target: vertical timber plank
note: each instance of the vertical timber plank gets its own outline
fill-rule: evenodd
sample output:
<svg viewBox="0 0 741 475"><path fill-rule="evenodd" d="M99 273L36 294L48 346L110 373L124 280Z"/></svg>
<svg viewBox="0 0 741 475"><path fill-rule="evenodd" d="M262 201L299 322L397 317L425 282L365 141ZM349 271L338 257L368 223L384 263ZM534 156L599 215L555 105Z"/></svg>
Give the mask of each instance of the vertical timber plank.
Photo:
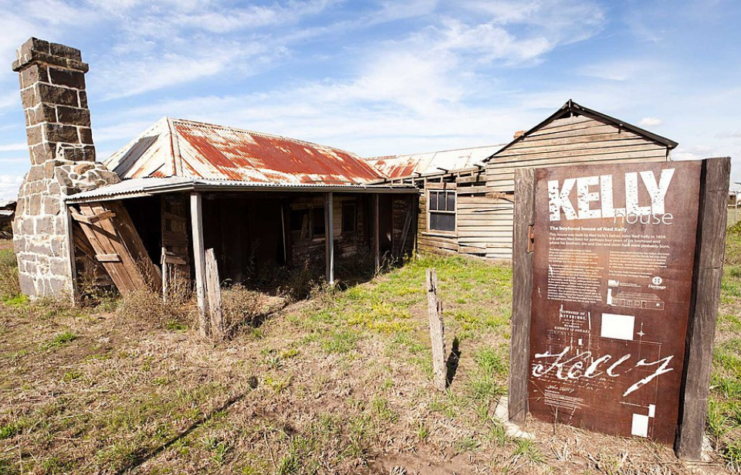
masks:
<svg viewBox="0 0 741 475"><path fill-rule="evenodd" d="M435 269L427 269L426 274L426 287L428 306L428 313L431 337L434 380L435 388L441 391L445 391L447 384L447 368L445 362L444 325L442 314L442 305L437 296L437 277Z"/></svg>
<svg viewBox="0 0 741 475"><path fill-rule="evenodd" d="M220 281L217 261L215 255L214 249L208 249L205 255L208 307L210 315L210 320L211 336L216 340L222 340L225 335L225 328L222 307L220 285Z"/></svg>
<svg viewBox="0 0 741 475"><path fill-rule="evenodd" d="M675 451L679 458L700 460L707 410L707 405L712 363L712 355L725 251L728 194L730 177L730 157L703 160L702 179L700 189L700 200L693 283L693 297L686 340L684 378L677 438L675 444Z"/></svg>
<svg viewBox="0 0 741 475"><path fill-rule="evenodd" d="M509 418L516 423L524 423L528 408L528 376L530 337L530 325L533 279L533 254L529 247L531 227L534 223L535 195L535 169L517 169L515 176L514 234L513 251L513 304L511 322L510 364L508 408L509 406Z"/></svg>
<svg viewBox="0 0 741 475"><path fill-rule="evenodd" d="M208 336L209 332L207 315L206 288L206 278L204 240L203 235L202 197L201 193L192 193L190 197L191 205L191 215L192 233L196 284L196 288L199 316L199 331L202 336Z"/></svg>
<svg viewBox="0 0 741 475"><path fill-rule="evenodd" d="M169 281L167 257L167 251L165 246L162 246L161 255L161 265L162 287L162 293L163 303L167 303L169 289L168 287Z"/></svg>
<svg viewBox="0 0 741 475"><path fill-rule="evenodd" d="M325 242L326 264L326 279L329 285L334 285L334 239L333 216L333 193L325 193Z"/></svg>

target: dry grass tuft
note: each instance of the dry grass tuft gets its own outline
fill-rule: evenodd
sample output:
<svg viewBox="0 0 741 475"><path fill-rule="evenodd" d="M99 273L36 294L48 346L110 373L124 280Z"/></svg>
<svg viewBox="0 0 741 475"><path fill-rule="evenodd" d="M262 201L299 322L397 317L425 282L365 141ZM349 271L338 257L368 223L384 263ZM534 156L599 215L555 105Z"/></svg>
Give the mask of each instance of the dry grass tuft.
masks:
<svg viewBox="0 0 741 475"><path fill-rule="evenodd" d="M189 325L195 321L193 307L189 302L180 302L171 299L165 304L160 294L148 289L142 289L134 292L121 299L117 309L118 315L129 321L135 321L148 323L160 328L178 328Z"/></svg>

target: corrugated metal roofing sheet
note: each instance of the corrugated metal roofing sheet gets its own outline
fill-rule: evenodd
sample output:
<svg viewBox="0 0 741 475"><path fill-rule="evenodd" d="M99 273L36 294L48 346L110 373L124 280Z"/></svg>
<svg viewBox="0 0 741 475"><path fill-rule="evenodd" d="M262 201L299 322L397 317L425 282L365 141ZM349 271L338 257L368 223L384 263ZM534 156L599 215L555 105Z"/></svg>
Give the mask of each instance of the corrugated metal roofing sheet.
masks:
<svg viewBox="0 0 741 475"><path fill-rule="evenodd" d="M364 184L385 178L381 173L355 154L334 148L303 141L233 128L178 119L163 118L105 162L108 167L123 178L164 177L180 177L228 180L255 183L285 183Z"/></svg>
<svg viewBox="0 0 741 475"><path fill-rule="evenodd" d="M501 148L503 145L492 145L479 147L414 154L367 158L363 159L372 165L386 176L393 179L407 177L417 174L435 174L443 170L451 171L471 168Z"/></svg>
<svg viewBox="0 0 741 475"><path fill-rule="evenodd" d="M322 183L297 183L255 182L179 177L158 178L154 177L137 178L127 179L119 183L80 193L67 197L67 202L72 203L103 201L110 199L132 198L172 192L207 191L240 191L244 190L259 191L347 192L362 193L417 193L417 189L413 186L391 185L330 184Z"/></svg>

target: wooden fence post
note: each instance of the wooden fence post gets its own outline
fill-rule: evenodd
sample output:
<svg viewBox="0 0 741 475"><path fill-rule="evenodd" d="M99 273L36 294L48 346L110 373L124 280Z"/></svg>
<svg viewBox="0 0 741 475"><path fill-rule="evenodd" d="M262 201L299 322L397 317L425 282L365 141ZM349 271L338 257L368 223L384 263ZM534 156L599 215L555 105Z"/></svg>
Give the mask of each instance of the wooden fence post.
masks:
<svg viewBox="0 0 741 475"><path fill-rule="evenodd" d="M727 216L727 207L731 165L729 157L703 160L693 284L694 300L691 304L689 324L686 338L683 394L680 400L680 417L675 445L675 452L679 458L699 460L707 415L707 404L712 366L712 355L724 259Z"/></svg>
<svg viewBox="0 0 741 475"><path fill-rule="evenodd" d="M447 384L445 357L444 330L444 325L442 315L442 306L437 297L437 277L435 269L427 269L426 274L426 286L428 305L428 311L432 348L434 379L434 385L438 390L445 391Z"/></svg>
<svg viewBox="0 0 741 475"><path fill-rule="evenodd" d="M225 336L225 329L221 299L220 282L217 261L216 261L214 249L207 249L205 257L208 308L210 316L211 337L216 340L222 340Z"/></svg>
<svg viewBox="0 0 741 475"><path fill-rule="evenodd" d="M509 419L516 423L524 423L528 410L528 389L530 337L530 327L533 280L533 255L531 241L531 233L534 222L535 198L535 169L516 169L515 179L514 229L513 246L513 295L511 325L510 366L508 400Z"/></svg>
<svg viewBox="0 0 741 475"><path fill-rule="evenodd" d="M167 304L169 288L169 276L167 258L167 254L166 247L162 247L161 254L161 265L162 287L162 293L163 303Z"/></svg>

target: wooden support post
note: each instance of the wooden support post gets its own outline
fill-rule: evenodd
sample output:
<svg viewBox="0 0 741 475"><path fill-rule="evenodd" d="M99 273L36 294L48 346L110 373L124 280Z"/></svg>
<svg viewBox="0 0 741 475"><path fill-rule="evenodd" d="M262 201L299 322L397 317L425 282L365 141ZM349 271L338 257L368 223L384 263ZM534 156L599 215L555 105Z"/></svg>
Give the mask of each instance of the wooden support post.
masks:
<svg viewBox="0 0 741 475"><path fill-rule="evenodd" d="M444 326L442 315L442 303L438 300L437 293L437 277L435 269L427 269L426 274L426 287L428 306L428 311L432 349L433 368L434 376L433 376L435 388L441 391L445 391L447 384L447 369L445 361Z"/></svg>
<svg viewBox="0 0 741 475"><path fill-rule="evenodd" d="M209 332L207 315L208 313L206 297L206 290L207 286L206 281L205 256L203 232L202 205L202 195L199 193L191 193L191 217L193 248L195 269L196 290L199 314L199 331L202 336L208 336Z"/></svg>
<svg viewBox="0 0 741 475"><path fill-rule="evenodd" d="M712 365L712 354L724 261L727 218L727 207L731 165L729 157L703 160L702 176L699 203L698 228L695 256L693 287L694 300L691 304L688 328L686 337L683 393L680 402L680 417L675 445L676 455L681 458L697 460L701 459L701 450L707 414L707 403Z"/></svg>
<svg viewBox="0 0 741 475"><path fill-rule="evenodd" d="M217 262L216 259L214 249L207 249L205 257L207 288L207 298L210 317L210 325L211 335L213 339L218 340L224 339L226 332L223 316L220 287L220 281Z"/></svg>
<svg viewBox="0 0 741 475"><path fill-rule="evenodd" d="M374 236L374 250L375 272L377 273L380 269L380 228L379 203L380 195L375 193L373 202Z"/></svg>
<svg viewBox="0 0 741 475"><path fill-rule="evenodd" d="M329 285L334 285L334 240L333 217L333 193L325 193L325 240L326 262L326 279Z"/></svg>
<svg viewBox="0 0 741 475"><path fill-rule="evenodd" d="M515 170L515 190L513 253L513 295L511 325L510 364L508 407L510 421L517 423L524 423L528 410L529 342L533 279L533 254L531 242L531 230L534 223L535 199L535 169L530 168Z"/></svg>

